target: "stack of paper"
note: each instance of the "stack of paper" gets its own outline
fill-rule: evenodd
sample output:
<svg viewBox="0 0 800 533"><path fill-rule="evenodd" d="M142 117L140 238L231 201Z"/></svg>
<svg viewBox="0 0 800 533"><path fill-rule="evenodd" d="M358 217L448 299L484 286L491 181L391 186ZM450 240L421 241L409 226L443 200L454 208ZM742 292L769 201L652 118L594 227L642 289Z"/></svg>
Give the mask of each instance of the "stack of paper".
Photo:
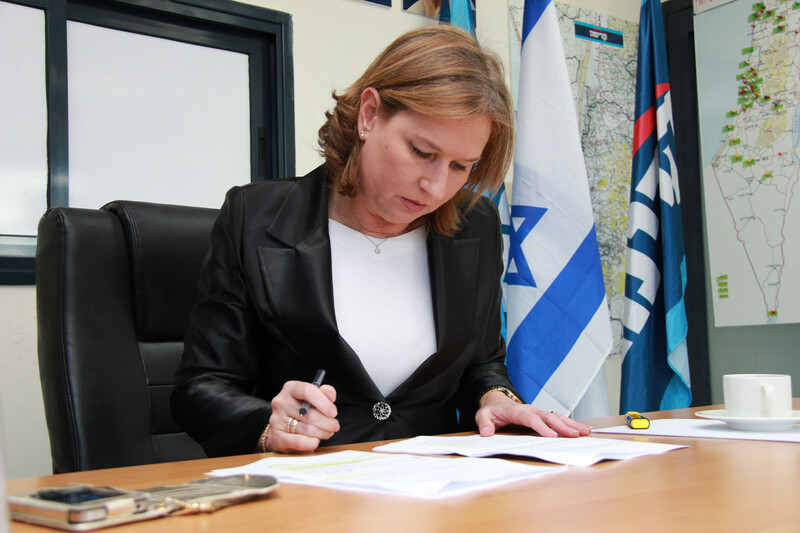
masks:
<svg viewBox="0 0 800 533"><path fill-rule="evenodd" d="M485 457L495 455L509 455L535 458L551 462L575 466L588 466L603 460L619 460L661 453L685 447L680 445L605 439L589 437L571 438L553 438L529 436L497 435L490 437L472 435L463 437L445 437L421 436L377 447L374 451L425 454L456 454L471 457Z"/></svg>
<svg viewBox="0 0 800 533"><path fill-rule="evenodd" d="M634 435L646 435L673 436L697 438L707 438L796 442L800 442L800 426L795 426L785 431L747 431L732 429L723 421L692 419L659 419L651 421L650 427L646 430L633 430L625 426L619 426L592 430L596 433L612 433Z"/></svg>
<svg viewBox="0 0 800 533"><path fill-rule="evenodd" d="M241 467L215 470L207 475L220 476L243 474L271 475L277 477L281 482L304 484L325 487L405 495L426 498L440 498L492 487L506 483L560 471L565 467L556 467L529 465L498 459L448 458L352 451L334 453L309 457L270 457Z"/></svg>

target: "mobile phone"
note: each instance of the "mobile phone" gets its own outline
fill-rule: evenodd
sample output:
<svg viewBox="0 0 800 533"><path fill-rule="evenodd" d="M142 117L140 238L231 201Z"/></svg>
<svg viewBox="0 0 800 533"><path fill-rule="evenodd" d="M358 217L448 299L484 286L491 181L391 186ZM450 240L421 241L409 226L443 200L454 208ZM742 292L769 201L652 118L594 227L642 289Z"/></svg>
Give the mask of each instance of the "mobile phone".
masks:
<svg viewBox="0 0 800 533"><path fill-rule="evenodd" d="M9 495L8 500L11 517L16 520L70 530L89 530L133 521L146 519L167 514L168 510L152 508L148 493L126 490L113 487L101 487L83 484L70 484L61 486L44 488L24 493Z"/></svg>
<svg viewBox="0 0 800 533"><path fill-rule="evenodd" d="M277 479L273 476L259 475L233 475L229 476L202 478L178 485L164 486L142 489L148 493L153 501L159 501L175 505L180 508L182 513L201 512L209 512L259 496L267 494L279 486Z"/></svg>

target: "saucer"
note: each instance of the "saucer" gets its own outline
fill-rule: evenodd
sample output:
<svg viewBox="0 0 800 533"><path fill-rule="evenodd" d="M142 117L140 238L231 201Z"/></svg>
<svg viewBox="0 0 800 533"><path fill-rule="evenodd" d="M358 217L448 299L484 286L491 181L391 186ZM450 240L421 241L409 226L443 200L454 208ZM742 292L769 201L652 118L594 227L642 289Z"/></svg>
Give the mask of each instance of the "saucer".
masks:
<svg viewBox="0 0 800 533"><path fill-rule="evenodd" d="M697 411L694 415L704 418L723 421L732 429L747 431L783 431L792 429L795 423L800 422L800 410L794 410L791 417L782 418L772 417L737 417L727 416L724 409L713 409L711 410Z"/></svg>

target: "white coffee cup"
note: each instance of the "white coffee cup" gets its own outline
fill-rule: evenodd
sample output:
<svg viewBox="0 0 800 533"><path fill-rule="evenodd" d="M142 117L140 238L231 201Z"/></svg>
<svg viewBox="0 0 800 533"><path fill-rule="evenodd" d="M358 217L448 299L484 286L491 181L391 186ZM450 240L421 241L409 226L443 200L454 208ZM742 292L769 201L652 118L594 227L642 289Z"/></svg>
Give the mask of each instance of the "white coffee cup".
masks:
<svg viewBox="0 0 800 533"><path fill-rule="evenodd" d="M723 393L726 416L750 418L792 418L792 397L791 376L778 374L730 374L723 376Z"/></svg>

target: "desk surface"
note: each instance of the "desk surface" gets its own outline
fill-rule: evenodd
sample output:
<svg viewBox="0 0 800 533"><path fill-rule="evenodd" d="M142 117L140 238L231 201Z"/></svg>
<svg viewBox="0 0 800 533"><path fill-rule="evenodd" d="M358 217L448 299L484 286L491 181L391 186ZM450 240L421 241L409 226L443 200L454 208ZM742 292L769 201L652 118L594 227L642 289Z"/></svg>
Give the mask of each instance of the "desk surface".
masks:
<svg viewBox="0 0 800 533"><path fill-rule="evenodd" d="M796 443L667 437L635 437L653 442L689 444L689 448L626 461L610 461L583 468L572 467L556 475L518 482L464 496L432 501L406 497L361 493L285 484L268 496L205 515L177 516L100 531L143 532L168 531L172 533L204 531L358 532L427 531L456 531L460 533L491 531L632 531L719 531L800 531L800 448ZM263 454L91 471L12 480L8 481L8 494L71 482L106 484L132 489L189 481L212 469L237 466L262 458ZM690 418L697 408L651 413L652 418ZM11 533L57 531L12 521ZM624 423L622 416L591 420L593 427L609 427ZM376 443L324 448L320 453L349 449L370 450ZM631 439L630 435L601 435L605 438Z"/></svg>

